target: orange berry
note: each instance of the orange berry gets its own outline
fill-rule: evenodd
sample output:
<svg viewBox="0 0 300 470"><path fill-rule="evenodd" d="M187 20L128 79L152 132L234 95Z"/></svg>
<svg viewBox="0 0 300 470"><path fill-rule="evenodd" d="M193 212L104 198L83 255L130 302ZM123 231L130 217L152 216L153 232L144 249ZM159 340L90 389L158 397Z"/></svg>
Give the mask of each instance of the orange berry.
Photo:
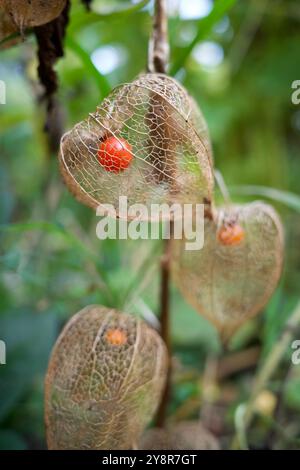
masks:
<svg viewBox="0 0 300 470"><path fill-rule="evenodd" d="M105 337L107 342L115 346L120 346L126 343L127 339L127 335L126 335L125 331L117 328L113 329L109 329L106 333L106 335Z"/></svg>
<svg viewBox="0 0 300 470"><path fill-rule="evenodd" d="M223 245L228 246L234 246L239 244L243 241L245 236L245 232L243 228L238 224L231 224L229 225L223 225L219 230L217 234L217 238L219 242Z"/></svg>
<svg viewBox="0 0 300 470"><path fill-rule="evenodd" d="M100 165L104 167L106 171L109 171L115 173L119 173L125 170L130 164L133 158L132 147L126 140L122 138L117 138L113 136L107 138L102 142L100 144L98 151L98 160Z"/></svg>

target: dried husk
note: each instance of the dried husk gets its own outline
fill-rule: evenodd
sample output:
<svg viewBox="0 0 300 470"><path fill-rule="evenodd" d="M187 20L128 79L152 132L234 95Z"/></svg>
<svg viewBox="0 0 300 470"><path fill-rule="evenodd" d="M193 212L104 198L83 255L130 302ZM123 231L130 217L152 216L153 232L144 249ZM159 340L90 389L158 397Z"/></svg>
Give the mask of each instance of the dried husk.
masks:
<svg viewBox="0 0 300 470"><path fill-rule="evenodd" d="M220 208L213 220L205 219L204 230L204 246L201 250L193 251L185 250L186 239L172 241L172 271L175 282L186 300L201 314L213 323L219 331L221 336L225 341L248 319L259 313L268 301L276 287L282 270L283 250L283 230L279 217L272 207L264 203L256 201L250 204ZM244 229L245 239L236 245L224 245L218 240L217 232L222 225L231 221L236 222Z"/></svg>
<svg viewBox="0 0 300 470"><path fill-rule="evenodd" d="M106 204L112 204L116 211L116 216L123 216L118 211L120 196L127 196L128 205L143 204L150 210L151 204L171 203L195 203L211 201L213 178L210 151L206 146L208 141L203 138L205 132L202 125L202 137L198 134L194 126L194 107L188 94L175 80L160 74L147 74L139 77L134 82L117 87L86 120L78 124L61 139L60 166L65 181L72 194L81 202L93 208ZM117 174L108 171L100 165L97 156L100 143L110 136L125 139L132 146L133 160L127 169Z"/></svg>
<svg viewBox="0 0 300 470"><path fill-rule="evenodd" d="M66 4L66 0L2 0L0 5L10 16L17 29L22 33L27 28L41 25L49 22L58 17Z"/></svg>
<svg viewBox="0 0 300 470"><path fill-rule="evenodd" d="M167 366L167 355L165 346L158 333L141 320L109 308L94 305L85 308L72 317L63 330L52 352L45 383L45 414L48 449L131 449L158 407L165 381ZM116 329L126 336L123 344L112 344L108 340L108 332Z"/></svg>
<svg viewBox="0 0 300 470"><path fill-rule="evenodd" d="M142 450L219 450L220 448L219 444L216 438L206 429L202 425L199 421L184 421L171 426L165 429L161 428L153 428L146 431L140 440L138 449Z"/></svg>
<svg viewBox="0 0 300 470"><path fill-rule="evenodd" d="M1 7L1 2L0 5L0 43L5 40L0 46L0 49L4 49L12 46L21 41L23 39L20 37L14 38L10 38L10 36L14 35L18 30L18 29L10 15Z"/></svg>

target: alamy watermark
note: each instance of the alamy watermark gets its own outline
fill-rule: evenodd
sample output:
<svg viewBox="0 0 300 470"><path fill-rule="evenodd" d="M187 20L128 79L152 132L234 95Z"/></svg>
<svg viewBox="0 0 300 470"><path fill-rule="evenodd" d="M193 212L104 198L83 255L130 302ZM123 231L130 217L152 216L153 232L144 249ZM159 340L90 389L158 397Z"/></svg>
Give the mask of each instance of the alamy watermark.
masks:
<svg viewBox="0 0 300 470"><path fill-rule="evenodd" d="M0 105L5 105L6 103L6 85L4 81L2 80L0 80Z"/></svg>
<svg viewBox="0 0 300 470"><path fill-rule="evenodd" d="M5 365L6 363L6 345L4 341L2 340L0 340L0 365Z"/></svg>
<svg viewBox="0 0 300 470"><path fill-rule="evenodd" d="M291 343L291 347L294 351L292 354L291 360L294 365L299 365L300 363L300 340L294 340L292 344Z"/></svg>
<svg viewBox="0 0 300 470"><path fill-rule="evenodd" d="M102 217L98 223L96 229L97 237L102 240L107 239L130 239L134 240L141 239L147 239L156 240L160 238L167 239L173 238L177 240L185 239L185 250L199 250L203 248L204 242L204 204L183 204L175 203L171 205L166 203L162 204L151 204L150 207L142 204L135 204L128 206L127 196L120 196L119 201L118 210L111 204L103 204L97 208L96 215ZM163 222L164 228L163 233L160 235L160 222Z"/></svg>
<svg viewBox="0 0 300 470"><path fill-rule="evenodd" d="M300 104L300 80L293 80L291 87L296 91L293 91L291 98L292 103L295 105L296 105Z"/></svg>

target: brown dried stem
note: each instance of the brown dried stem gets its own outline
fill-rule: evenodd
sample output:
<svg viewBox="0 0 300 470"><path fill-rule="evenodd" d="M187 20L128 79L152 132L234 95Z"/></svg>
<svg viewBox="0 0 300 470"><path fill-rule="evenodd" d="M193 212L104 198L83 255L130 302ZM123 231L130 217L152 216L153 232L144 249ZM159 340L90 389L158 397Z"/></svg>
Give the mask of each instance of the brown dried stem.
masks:
<svg viewBox="0 0 300 470"><path fill-rule="evenodd" d="M170 239L165 239L163 255L161 262L161 282L160 305L161 335L166 345L168 353L169 361L168 375L164 392L160 406L158 410L156 423L158 427L163 427L165 421L167 405L169 400L170 392L171 360L170 331L169 309L170 303L169 282L170 284L170 253L171 245L172 227L170 227ZM167 7L167 0L156 0L153 22L153 31L149 43L148 71L155 73L166 73L167 64L169 59L168 26Z"/></svg>
<svg viewBox="0 0 300 470"><path fill-rule="evenodd" d="M153 29L152 36L149 42L149 49L148 70L151 72L162 73L166 73L166 70L169 58L168 28L167 4L167 0L155 0L155 8L153 22Z"/></svg>
<svg viewBox="0 0 300 470"><path fill-rule="evenodd" d="M68 0L63 10L59 16L50 22L34 28L34 32L37 40L38 48L38 58L39 62L38 69L38 75L41 83L44 89L44 94L42 98L45 100L47 116L46 117L45 130L48 135L50 150L56 152L58 148L60 139L63 132L59 125L60 121L60 110L59 105L55 97L58 87L57 73L54 69L55 62L64 55L64 49L63 44L67 25L69 20L70 0Z"/></svg>
<svg viewBox="0 0 300 470"><path fill-rule="evenodd" d="M157 418L156 423L157 427L163 427L165 422L166 412L171 390L171 355L172 357L170 338L170 261L171 239L173 235L174 222L170 220L170 237L164 240L164 250L161 262L161 281L160 304L161 334L167 348L168 358L169 362L168 366L168 370L165 388L157 414Z"/></svg>

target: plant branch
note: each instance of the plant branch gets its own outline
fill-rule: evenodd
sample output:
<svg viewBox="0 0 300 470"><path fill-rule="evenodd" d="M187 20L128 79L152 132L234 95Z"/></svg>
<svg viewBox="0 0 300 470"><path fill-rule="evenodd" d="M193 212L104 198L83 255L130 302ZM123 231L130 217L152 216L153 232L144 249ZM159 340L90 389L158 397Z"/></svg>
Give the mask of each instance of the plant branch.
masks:
<svg viewBox="0 0 300 470"><path fill-rule="evenodd" d="M153 28L152 35L149 42L148 64L148 68L149 72L166 73L167 66L169 59L168 25L167 6L167 0L155 0L155 8L153 22Z"/></svg>
<svg viewBox="0 0 300 470"><path fill-rule="evenodd" d="M58 87L58 78L54 66L58 59L64 56L64 41L66 30L69 20L69 13L71 5L70 0L68 0L63 10L59 16L49 23L38 26L33 29L37 40L38 48L38 58L39 62L38 69L38 74L40 82L44 89L44 93L41 99L46 101L46 115L45 130L47 134L49 151L55 153L58 151L60 139L63 133L63 111L55 97Z"/></svg>
<svg viewBox="0 0 300 470"><path fill-rule="evenodd" d="M170 261L171 239L173 235L173 222L170 222L170 236L164 242L164 247L161 262L161 281L160 304L160 312L161 334L167 348L169 361L169 365L165 388L160 406L157 413L156 426L163 427L165 422L167 406L170 395L171 367L170 323L169 315L170 299ZM149 41L148 62L148 71L152 73L166 73L167 66L169 59L168 26L167 7L167 0L156 0L155 3L152 34ZM166 157L165 152L159 157L163 166Z"/></svg>
<svg viewBox="0 0 300 470"><path fill-rule="evenodd" d="M171 387L171 359L172 355L170 337L170 265L171 245L172 235L173 237L174 222L170 221L170 235L169 239L164 240L164 249L161 261L161 281L160 304L161 335L167 348L169 362L168 373L165 388L160 406L158 410L156 424L159 427L163 427L165 422L167 406L170 397Z"/></svg>

